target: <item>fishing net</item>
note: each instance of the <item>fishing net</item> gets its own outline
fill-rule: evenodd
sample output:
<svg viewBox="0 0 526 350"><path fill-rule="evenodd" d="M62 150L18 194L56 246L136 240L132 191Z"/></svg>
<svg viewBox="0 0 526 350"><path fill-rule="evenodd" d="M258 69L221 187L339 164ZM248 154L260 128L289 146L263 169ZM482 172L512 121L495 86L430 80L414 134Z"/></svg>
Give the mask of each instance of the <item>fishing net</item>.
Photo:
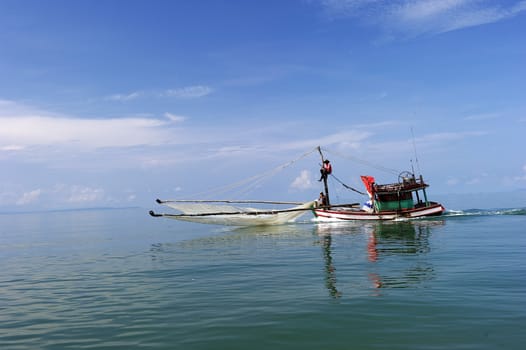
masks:
<svg viewBox="0 0 526 350"><path fill-rule="evenodd" d="M266 225L277 225L292 222L315 206L315 202L311 201L288 209L264 209L227 205L222 205L206 203L184 203L172 202L163 204L171 208L181 212L181 214L166 214L167 217L179 220L220 225L243 226Z"/></svg>

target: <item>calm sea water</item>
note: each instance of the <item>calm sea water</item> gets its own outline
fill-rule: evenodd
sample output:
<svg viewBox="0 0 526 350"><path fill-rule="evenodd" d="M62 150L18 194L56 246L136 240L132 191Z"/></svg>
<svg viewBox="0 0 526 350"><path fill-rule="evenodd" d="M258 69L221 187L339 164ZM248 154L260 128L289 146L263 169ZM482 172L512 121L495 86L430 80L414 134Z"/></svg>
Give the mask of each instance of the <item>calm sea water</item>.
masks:
<svg viewBox="0 0 526 350"><path fill-rule="evenodd" d="M144 209L125 209L0 215L0 349L333 349L523 349L526 338L526 210L459 212L438 219L389 223L312 223L306 217L304 222L276 227L237 229L186 223L150 217Z"/></svg>

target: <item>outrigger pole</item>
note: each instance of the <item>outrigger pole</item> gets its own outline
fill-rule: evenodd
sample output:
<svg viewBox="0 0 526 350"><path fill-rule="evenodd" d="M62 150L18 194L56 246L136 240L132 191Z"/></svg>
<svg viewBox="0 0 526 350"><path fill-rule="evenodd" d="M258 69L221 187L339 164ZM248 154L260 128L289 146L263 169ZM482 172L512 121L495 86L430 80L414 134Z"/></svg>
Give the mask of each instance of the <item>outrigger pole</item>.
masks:
<svg viewBox="0 0 526 350"><path fill-rule="evenodd" d="M154 217L199 217L210 216L233 215L250 215L254 216L259 215L272 215L280 213L284 213L302 211L312 211L312 206L307 208L297 208L278 210L273 210L251 211L221 212L202 213L192 214L174 214L156 213L152 210L149 211L149 214Z"/></svg>
<svg viewBox="0 0 526 350"><path fill-rule="evenodd" d="M328 186L327 181L328 176L323 176L324 189L326 198L326 204L328 208L330 206L330 202ZM324 157L320 146L318 146L317 149L319 152L321 157L322 163L322 167L324 163Z"/></svg>
<svg viewBox="0 0 526 350"><path fill-rule="evenodd" d="M174 203L240 203L247 204L251 203L264 204L273 204L294 205L301 205L305 203L301 202L281 201L275 201L253 200L166 200L156 199L157 204Z"/></svg>

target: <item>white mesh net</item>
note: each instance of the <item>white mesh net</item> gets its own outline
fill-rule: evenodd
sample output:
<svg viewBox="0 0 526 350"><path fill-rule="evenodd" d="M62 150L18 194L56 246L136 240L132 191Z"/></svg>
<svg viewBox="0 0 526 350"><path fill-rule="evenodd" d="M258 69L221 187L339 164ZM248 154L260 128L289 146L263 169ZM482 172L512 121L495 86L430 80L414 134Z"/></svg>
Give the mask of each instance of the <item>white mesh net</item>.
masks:
<svg viewBox="0 0 526 350"><path fill-rule="evenodd" d="M308 202L301 205L286 209L262 209L205 203L184 203L170 202L172 203L162 203L181 212L183 214L167 216L179 220L210 224L240 226L267 225L275 225L282 224L293 221L315 206L315 202Z"/></svg>

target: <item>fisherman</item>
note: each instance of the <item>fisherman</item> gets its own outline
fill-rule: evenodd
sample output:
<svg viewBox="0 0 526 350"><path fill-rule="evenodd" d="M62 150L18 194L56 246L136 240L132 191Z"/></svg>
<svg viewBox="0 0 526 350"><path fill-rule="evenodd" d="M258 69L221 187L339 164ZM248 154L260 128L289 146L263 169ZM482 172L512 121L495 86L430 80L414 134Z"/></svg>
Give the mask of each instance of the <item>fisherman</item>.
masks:
<svg viewBox="0 0 526 350"><path fill-rule="evenodd" d="M318 206L327 206L327 198L323 192L320 192L319 198L318 198L317 202Z"/></svg>
<svg viewBox="0 0 526 350"><path fill-rule="evenodd" d="M328 175L332 173L332 165L331 165L329 160L325 159L327 160L324 160L323 164L320 170L321 176L319 180L317 181L321 182L322 180L326 180Z"/></svg>

